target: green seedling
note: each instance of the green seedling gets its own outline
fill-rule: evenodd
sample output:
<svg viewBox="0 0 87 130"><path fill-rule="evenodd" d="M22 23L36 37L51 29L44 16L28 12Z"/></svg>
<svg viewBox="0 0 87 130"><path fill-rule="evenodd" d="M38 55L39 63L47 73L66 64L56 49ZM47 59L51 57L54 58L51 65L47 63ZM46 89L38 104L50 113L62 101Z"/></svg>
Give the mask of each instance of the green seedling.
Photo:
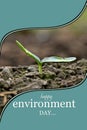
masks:
<svg viewBox="0 0 87 130"><path fill-rule="evenodd" d="M25 55L27 55L34 59L38 65L38 69L40 74L42 74L42 66L44 63L53 62L71 62L76 60L76 57L72 57L64 58L56 56L46 57L41 60L40 59L39 57L32 53L23 46L20 42L16 40L16 43L19 48L27 54Z"/></svg>

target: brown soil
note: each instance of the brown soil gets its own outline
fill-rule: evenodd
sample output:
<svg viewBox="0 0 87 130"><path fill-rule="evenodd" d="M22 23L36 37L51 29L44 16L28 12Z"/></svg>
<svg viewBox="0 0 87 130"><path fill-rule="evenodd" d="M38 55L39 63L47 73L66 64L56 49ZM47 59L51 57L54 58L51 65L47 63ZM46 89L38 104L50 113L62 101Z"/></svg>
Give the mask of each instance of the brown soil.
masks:
<svg viewBox="0 0 87 130"><path fill-rule="evenodd" d="M40 30L35 32L31 30L32 31L22 31L16 32L10 35L4 40L2 49L2 53L0 57L0 66L9 66L26 65L30 65L34 64L34 60L31 58L27 56L20 50L16 44L16 40L20 41L25 47L25 48L29 50L36 55L40 57L40 59L43 59L44 57L53 56L55 55L61 57L78 57L76 58L80 59L84 58L87 59L87 34L86 30L85 30L81 32L78 31L78 33L73 32L69 27L65 27L63 28L52 30L51 31L45 30L41 32Z"/></svg>
<svg viewBox="0 0 87 130"><path fill-rule="evenodd" d="M43 73L41 74L39 74L38 70L38 66L36 65L24 66L20 66L12 67L10 66L0 67L0 106L3 107L7 101L17 94L28 90L43 89L52 89L69 88L78 84L84 79L87 72L87 60L83 59L72 63L56 63L44 64L43 69Z"/></svg>

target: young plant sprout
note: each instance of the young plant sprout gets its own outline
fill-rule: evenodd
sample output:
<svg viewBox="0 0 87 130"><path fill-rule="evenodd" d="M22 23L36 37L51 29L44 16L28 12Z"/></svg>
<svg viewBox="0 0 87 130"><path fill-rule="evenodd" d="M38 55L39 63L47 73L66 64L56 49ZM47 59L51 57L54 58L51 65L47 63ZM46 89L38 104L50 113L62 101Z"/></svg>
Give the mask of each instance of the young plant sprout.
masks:
<svg viewBox="0 0 87 130"><path fill-rule="evenodd" d="M56 56L46 57L41 60L40 59L39 57L32 53L23 46L20 42L16 40L16 43L19 48L27 54L25 55L27 55L34 59L38 65L38 69L40 74L42 74L42 66L44 63L51 62L71 62L76 60L76 57L72 57L64 58Z"/></svg>

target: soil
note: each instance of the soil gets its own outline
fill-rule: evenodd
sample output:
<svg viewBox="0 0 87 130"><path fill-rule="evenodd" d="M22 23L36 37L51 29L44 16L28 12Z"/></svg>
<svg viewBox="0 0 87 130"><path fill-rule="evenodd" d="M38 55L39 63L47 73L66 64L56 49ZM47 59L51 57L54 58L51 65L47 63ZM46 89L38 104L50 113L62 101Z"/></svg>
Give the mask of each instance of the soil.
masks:
<svg viewBox="0 0 87 130"><path fill-rule="evenodd" d="M50 31L48 30L39 30L35 32L33 30L29 31L22 31L16 32L10 35L4 40L2 49L0 57L0 66L11 66L26 65L30 65L34 64L34 60L28 56L27 56L20 50L16 44L16 40L20 41L25 47L25 48L29 50L36 55L40 57L40 59L43 59L44 57L53 56L55 55L61 57L77 57L79 60L83 58L87 59L87 33L85 28L84 26L84 31L78 31L78 33L73 32L70 27L63 27L65 28L55 29ZM76 29L77 31L77 28Z"/></svg>
<svg viewBox="0 0 87 130"><path fill-rule="evenodd" d="M17 94L28 90L45 89L56 89L65 88L69 88L78 84L85 78L87 71L87 60L83 59L82 60L78 60L74 62L70 63L47 63L43 65L43 73L41 74L40 75L38 71L38 67L37 65L23 66L8 66L0 67L0 106L3 107L9 99L10 99Z"/></svg>

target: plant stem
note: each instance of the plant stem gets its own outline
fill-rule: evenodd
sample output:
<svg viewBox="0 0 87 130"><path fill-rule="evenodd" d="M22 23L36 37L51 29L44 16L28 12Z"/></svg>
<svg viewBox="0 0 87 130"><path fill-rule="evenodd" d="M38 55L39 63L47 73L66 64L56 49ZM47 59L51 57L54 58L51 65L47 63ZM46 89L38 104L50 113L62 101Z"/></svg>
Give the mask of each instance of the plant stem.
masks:
<svg viewBox="0 0 87 130"><path fill-rule="evenodd" d="M38 69L40 74L42 74L42 64L38 64Z"/></svg>

